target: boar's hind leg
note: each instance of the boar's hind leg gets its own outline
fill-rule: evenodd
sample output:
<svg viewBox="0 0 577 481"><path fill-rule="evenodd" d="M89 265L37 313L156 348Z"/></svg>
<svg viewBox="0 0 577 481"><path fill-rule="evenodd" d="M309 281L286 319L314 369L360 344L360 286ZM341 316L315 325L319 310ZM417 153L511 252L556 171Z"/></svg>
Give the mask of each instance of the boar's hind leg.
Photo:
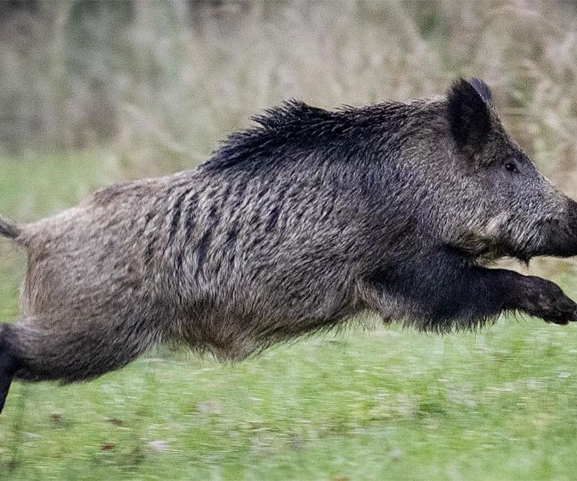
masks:
<svg viewBox="0 0 577 481"><path fill-rule="evenodd" d="M0 326L0 401L6 394L12 378L31 381L58 380L69 382L87 380L124 366L153 345L158 338L137 325L126 326L103 322L84 324L78 320L72 323L50 319L46 319L39 316L17 324L5 324Z"/></svg>
<svg viewBox="0 0 577 481"><path fill-rule="evenodd" d="M0 412L1 414L10 386L18 367L18 363L16 355L11 352L5 338L7 330L10 326L5 324L0 326Z"/></svg>

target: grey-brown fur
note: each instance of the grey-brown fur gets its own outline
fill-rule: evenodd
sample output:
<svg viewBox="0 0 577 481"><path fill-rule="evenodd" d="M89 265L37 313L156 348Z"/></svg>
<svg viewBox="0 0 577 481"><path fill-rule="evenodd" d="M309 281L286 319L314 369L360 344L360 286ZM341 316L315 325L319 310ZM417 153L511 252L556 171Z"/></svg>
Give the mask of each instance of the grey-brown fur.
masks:
<svg viewBox="0 0 577 481"><path fill-rule="evenodd" d="M486 261L508 255L526 261L537 255L570 256L577 254L577 205L553 187L506 134L493 107L489 88L477 79L453 84L446 97L404 103L394 102L328 112L295 101L265 113L254 128L231 136L207 163L197 169L165 177L125 183L102 190L75 208L31 224L18 225L0 217L0 233L26 248L30 259L23 289L21 317L15 325L0 325L0 410L13 377L26 380L86 380L120 367L158 343L182 344L229 359L240 359L273 343L334 326L362 312L377 312L385 322L399 320L424 329L443 331L480 325L506 311L521 311L560 324L577 319L577 306L550 281L484 266Z"/></svg>

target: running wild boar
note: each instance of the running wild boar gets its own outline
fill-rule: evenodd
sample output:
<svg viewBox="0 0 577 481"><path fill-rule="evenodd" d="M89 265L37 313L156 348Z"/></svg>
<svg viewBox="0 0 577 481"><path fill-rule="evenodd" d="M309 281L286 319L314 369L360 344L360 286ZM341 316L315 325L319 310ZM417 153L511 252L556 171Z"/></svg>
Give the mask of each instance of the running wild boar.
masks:
<svg viewBox="0 0 577 481"><path fill-rule="evenodd" d="M70 382L90 379L121 367L159 343L179 344L237 361L274 343L315 331L328 330L363 312L377 313L385 323L396 321L422 329L444 332L480 326L507 311L519 311L560 325L577 320L577 306L551 281L486 266L504 255L526 262L534 256L572 256L577 254L577 204L552 186L505 131L494 108L490 89L479 79L456 81L443 97L327 111L292 100L255 118L256 126L230 136L205 164L194 170L163 177L123 183L106 188L74 208L30 224L19 224L0 217L0 233L28 251L28 270L22 289L21 316L15 324L0 324L0 410L13 378L29 381L54 380Z"/></svg>

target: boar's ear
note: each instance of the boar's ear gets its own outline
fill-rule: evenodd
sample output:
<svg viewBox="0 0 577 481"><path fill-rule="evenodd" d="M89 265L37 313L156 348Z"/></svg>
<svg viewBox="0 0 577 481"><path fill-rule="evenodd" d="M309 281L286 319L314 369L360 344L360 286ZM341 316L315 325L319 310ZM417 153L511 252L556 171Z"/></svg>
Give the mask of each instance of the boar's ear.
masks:
<svg viewBox="0 0 577 481"><path fill-rule="evenodd" d="M468 82L477 92L485 102L485 103L491 107L493 107L493 96L492 92L487 84L483 80L476 78L471 78Z"/></svg>
<svg viewBox="0 0 577 481"><path fill-rule="evenodd" d="M454 140L459 147L472 154L480 151L487 140L492 127L491 116L492 95L490 89L483 81L476 79L469 81L461 79L453 84L447 95L448 107L447 115Z"/></svg>

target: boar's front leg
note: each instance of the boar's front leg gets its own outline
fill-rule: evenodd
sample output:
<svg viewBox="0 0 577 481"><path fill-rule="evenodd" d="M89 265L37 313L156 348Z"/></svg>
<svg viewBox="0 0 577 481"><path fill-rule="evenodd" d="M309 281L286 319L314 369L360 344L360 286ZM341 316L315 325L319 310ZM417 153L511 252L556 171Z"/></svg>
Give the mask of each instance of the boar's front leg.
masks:
<svg viewBox="0 0 577 481"><path fill-rule="evenodd" d="M530 276L525 276L509 271L501 271L508 274L503 274L504 286L507 294L506 299L505 309L523 311L532 316L541 318L548 322L552 322L558 324L566 324L572 321L577 321L577 304L565 295L561 289L554 283L538 277Z"/></svg>
<svg viewBox="0 0 577 481"><path fill-rule="evenodd" d="M566 324L572 321L577 321L577 304L565 295L561 289L554 283L539 277L522 275L512 271L500 269L475 268L468 272L464 279L456 279L455 291L461 301L468 305L469 312L475 313L479 305L477 313L485 317L490 317L505 311L520 311L556 324Z"/></svg>
<svg viewBox="0 0 577 481"><path fill-rule="evenodd" d="M423 269L401 276L396 273L382 270L375 273L363 283L359 292L369 308L378 312L387 320L402 318L424 329L444 331L460 328L477 326L507 311L519 311L558 324L566 324L571 321L577 321L577 304L567 297L558 286L547 280L538 277L522 275L509 270L456 266L452 269L448 269Z"/></svg>
<svg viewBox="0 0 577 481"><path fill-rule="evenodd" d="M539 277L522 275L512 271L501 269L490 269L477 267L471 270L461 279L456 278L454 290L461 302L465 304L464 308L473 315L473 323L475 314L488 318L499 314L504 311L520 311L556 324L566 324L572 321L577 321L577 304L565 295L561 289L554 283Z"/></svg>

